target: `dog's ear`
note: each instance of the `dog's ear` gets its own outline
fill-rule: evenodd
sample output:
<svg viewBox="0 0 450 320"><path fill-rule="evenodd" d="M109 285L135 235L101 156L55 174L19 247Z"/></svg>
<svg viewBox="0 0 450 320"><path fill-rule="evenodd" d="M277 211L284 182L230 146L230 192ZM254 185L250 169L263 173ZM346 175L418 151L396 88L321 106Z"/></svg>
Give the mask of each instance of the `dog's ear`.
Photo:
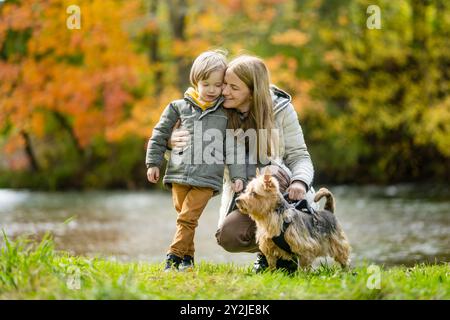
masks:
<svg viewBox="0 0 450 320"><path fill-rule="evenodd" d="M268 191L275 187L274 183L272 181L272 176L268 175L264 175L264 190L267 191Z"/></svg>
<svg viewBox="0 0 450 320"><path fill-rule="evenodd" d="M274 185L272 182L272 175L271 171L267 166L264 171L264 188L267 192L268 191L274 187Z"/></svg>
<svg viewBox="0 0 450 320"><path fill-rule="evenodd" d="M259 168L256 168L256 177L260 176L260 172Z"/></svg>
<svg viewBox="0 0 450 320"><path fill-rule="evenodd" d="M264 172L264 176L272 176L272 172L269 166L266 166L264 169L263 174Z"/></svg>

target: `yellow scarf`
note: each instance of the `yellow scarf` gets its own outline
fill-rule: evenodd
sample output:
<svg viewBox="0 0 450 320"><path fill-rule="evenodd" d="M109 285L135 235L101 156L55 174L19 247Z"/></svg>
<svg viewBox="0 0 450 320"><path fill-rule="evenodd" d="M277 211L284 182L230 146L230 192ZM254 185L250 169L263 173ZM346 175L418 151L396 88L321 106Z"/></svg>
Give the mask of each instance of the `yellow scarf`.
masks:
<svg viewBox="0 0 450 320"><path fill-rule="evenodd" d="M212 106L216 103L216 101L210 102L201 102L200 99L199 94L197 90L191 87L189 87L186 92L185 94L192 98L192 99L203 111Z"/></svg>

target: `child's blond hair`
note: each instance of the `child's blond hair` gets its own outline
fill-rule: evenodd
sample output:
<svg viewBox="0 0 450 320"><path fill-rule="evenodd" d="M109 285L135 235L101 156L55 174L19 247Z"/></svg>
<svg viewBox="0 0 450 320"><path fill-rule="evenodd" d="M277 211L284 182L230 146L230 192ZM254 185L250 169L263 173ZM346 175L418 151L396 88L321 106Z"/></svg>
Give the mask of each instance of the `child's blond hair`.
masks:
<svg viewBox="0 0 450 320"><path fill-rule="evenodd" d="M227 67L226 52L221 50L210 50L202 53L195 59L190 72L190 81L192 86L197 87L199 81L204 80L209 78L210 74L214 71L221 70L225 71Z"/></svg>

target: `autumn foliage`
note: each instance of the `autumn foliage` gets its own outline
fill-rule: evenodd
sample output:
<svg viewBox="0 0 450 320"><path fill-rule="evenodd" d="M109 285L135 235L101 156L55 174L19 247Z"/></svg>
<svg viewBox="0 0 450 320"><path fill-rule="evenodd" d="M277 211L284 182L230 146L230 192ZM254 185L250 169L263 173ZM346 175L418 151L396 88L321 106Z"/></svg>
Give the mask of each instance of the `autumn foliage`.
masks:
<svg viewBox="0 0 450 320"><path fill-rule="evenodd" d="M146 185L144 159L146 141L163 108L170 100L180 97L188 84L189 67L194 57L204 50L220 47L228 50L230 55L246 52L258 55L266 61L271 71L272 82L290 93L299 116L316 170L316 181L353 182L448 181L450 177L450 45L450 6L446 1L384 0L376 1L381 10L381 29L370 29L366 27L368 1L272 0L219 0L213 1L163 0L37 0L0 1L0 186L50 188L138 187ZM69 29L66 24L72 13L66 11L71 4L80 8L80 29Z"/></svg>

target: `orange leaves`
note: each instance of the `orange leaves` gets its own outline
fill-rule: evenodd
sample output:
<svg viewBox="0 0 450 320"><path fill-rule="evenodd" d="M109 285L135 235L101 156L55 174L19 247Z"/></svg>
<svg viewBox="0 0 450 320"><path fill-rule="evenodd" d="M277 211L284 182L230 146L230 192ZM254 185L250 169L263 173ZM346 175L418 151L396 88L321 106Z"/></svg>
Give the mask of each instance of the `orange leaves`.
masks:
<svg viewBox="0 0 450 320"><path fill-rule="evenodd" d="M149 138L150 135L154 126L159 120L162 112L170 101L180 98L181 93L174 88L166 87L159 96L147 96L134 104L129 118L123 120L116 125L113 126L109 125L106 128L106 139L111 142L118 141L129 135L138 136L145 138Z"/></svg>
<svg viewBox="0 0 450 320"><path fill-rule="evenodd" d="M0 60L0 79L3 79L0 83L0 96L3 97L12 89L13 84L14 84L18 81L20 73L20 66L16 64L10 63L6 63Z"/></svg>
<svg viewBox="0 0 450 320"><path fill-rule="evenodd" d="M45 78L46 71L43 66L36 63L33 58L28 58L23 61L21 68L22 74L22 84L30 89L40 88L44 82Z"/></svg>
<svg viewBox="0 0 450 320"><path fill-rule="evenodd" d="M31 9L32 1L24 1L24 4L20 5L11 3L7 3L3 4L4 6L2 14L1 24L7 26L7 28L12 30L19 31L32 27L35 21L35 17Z"/></svg>
<svg viewBox="0 0 450 320"><path fill-rule="evenodd" d="M131 96L127 92L123 90L119 83L115 82L115 83L108 84L106 85L103 93L103 97L105 105L104 111L106 124L109 125L114 125L119 123L122 119L123 113L123 109L126 103L130 102L132 100Z"/></svg>
<svg viewBox="0 0 450 320"><path fill-rule="evenodd" d="M270 71L272 83L282 87L286 90L288 90L291 94L295 94L295 89L298 84L298 80L296 74L298 64L295 58L286 56L281 54L277 54L269 58L266 58L265 61Z"/></svg>
<svg viewBox="0 0 450 320"><path fill-rule="evenodd" d="M342 53L337 50L332 50L325 52L325 53L323 58L325 62L332 66L335 70L340 71L343 69L344 62L343 59Z"/></svg>
<svg viewBox="0 0 450 320"><path fill-rule="evenodd" d="M43 138L45 131L45 118L43 114L41 113L35 113L32 115L31 122L31 129L34 134L39 138Z"/></svg>
<svg viewBox="0 0 450 320"><path fill-rule="evenodd" d="M209 10L204 12L197 18L195 22L196 28L200 30L204 30L210 32L217 33L222 31L223 25L219 19L215 16L213 11L211 9Z"/></svg>
<svg viewBox="0 0 450 320"><path fill-rule="evenodd" d="M211 45L207 40L199 38L195 39L192 39L184 41L180 40L174 40L172 48L173 48L172 52L174 56L179 57L187 57L194 58L200 53L209 49Z"/></svg>
<svg viewBox="0 0 450 320"><path fill-rule="evenodd" d="M91 140L99 135L103 135L104 131L105 123L103 112L99 110L89 110L89 112L80 113L75 117L74 122L74 131L78 141L81 147L86 147L91 141Z"/></svg>
<svg viewBox="0 0 450 320"><path fill-rule="evenodd" d="M286 0L224 0L219 1L230 10L232 15L241 12L245 14L253 21L261 21L272 22L276 15L276 10L275 5L280 4L287 2Z"/></svg>
<svg viewBox="0 0 450 320"><path fill-rule="evenodd" d="M36 138L45 139L45 124L46 114L56 111L64 117L72 128L81 146L87 146L96 135L105 135L106 126L117 127L127 114L124 109L131 107L135 99L130 90L139 86L137 74L149 72L145 54L136 54L125 28L126 22L135 20L141 13L141 2L136 0L126 2L107 0L80 0L75 3L68 0L48 0L46 1L22 1L17 4L3 4L0 20L0 42L4 39L8 30L21 30L31 28L31 36L26 42L27 56L23 57L16 64L0 62L0 92L2 96L1 106L0 128L7 123L13 124L15 131L25 127ZM81 30L69 30L66 26L66 7L72 4L80 6L81 20Z"/></svg>
<svg viewBox="0 0 450 320"><path fill-rule="evenodd" d="M20 134L17 133L10 136L10 137L2 148L4 153L8 155L15 153L18 150L22 148L25 144L25 142L23 138Z"/></svg>
<svg viewBox="0 0 450 320"><path fill-rule="evenodd" d="M235 13L241 10L242 10L243 0L219 0L220 3L225 6L233 13Z"/></svg>
<svg viewBox="0 0 450 320"><path fill-rule="evenodd" d="M300 47L306 44L309 40L309 36L305 33L295 29L289 29L287 31L273 35L271 38L271 42L274 44L281 45L287 45L296 47Z"/></svg>

